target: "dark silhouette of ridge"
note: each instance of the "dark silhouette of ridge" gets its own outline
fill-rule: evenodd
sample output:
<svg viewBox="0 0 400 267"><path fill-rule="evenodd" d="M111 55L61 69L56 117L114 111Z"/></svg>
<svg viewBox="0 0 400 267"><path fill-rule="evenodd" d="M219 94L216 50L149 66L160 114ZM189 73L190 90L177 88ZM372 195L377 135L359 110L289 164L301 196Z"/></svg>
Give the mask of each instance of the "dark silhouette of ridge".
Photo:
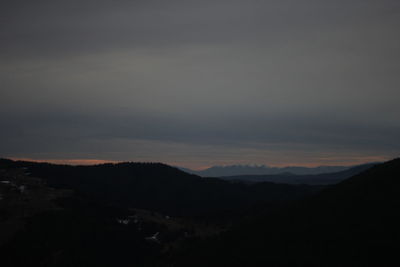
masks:
<svg viewBox="0 0 400 267"><path fill-rule="evenodd" d="M194 266L400 266L398 251L400 239L400 158L373 167L353 177L327 189L317 195L296 203L278 211L271 212L242 224L226 233L214 238L204 241L187 244L187 251L178 257L177 266L183 266L189 262Z"/></svg>
<svg viewBox="0 0 400 267"><path fill-rule="evenodd" d="M4 168L28 168L32 176L43 178L51 187L72 189L79 194L88 198L104 203L111 203L118 206L139 208L157 211L176 216L194 216L215 214L219 216L224 213L229 213L240 210L245 211L255 205L262 206L268 206L272 203L297 199L320 190L320 187L296 186L271 183L263 183L256 185L234 184L220 179L210 178L205 179L195 175L188 174L176 168L160 163L110 163L91 166L75 166L5 160L1 160L0 165Z"/></svg>
<svg viewBox="0 0 400 267"><path fill-rule="evenodd" d="M400 266L400 261L397 256L400 238L400 158L377 165L333 186L299 186L269 183L244 184L190 175L175 168L159 163L124 163L87 166L73 166L5 160L0 160L0 216L0 254L2 266L160 266L279 266L283 267L296 266L340 267L355 266ZM1 233L13 232L6 239L2 239ZM21 185L25 185L27 190L21 190Z"/></svg>
<svg viewBox="0 0 400 267"><path fill-rule="evenodd" d="M318 192L320 187L286 185L270 183L261 183L256 185L236 184L218 179L209 179L187 174L175 168L160 163L130 163L104 164L92 166L75 166L5 160L0 161L0 181L0 193L3 198L0 202L0 250L1 266L121 266L169 266L164 257L172 248L180 248L182 241L188 239L201 239L208 235L221 231L245 216L252 216L262 211L277 208L284 203ZM10 232L14 235L4 239L1 234ZM26 192L19 191L20 185L26 186ZM157 233L157 242L149 239ZM35 213L25 212L35 208Z"/></svg>

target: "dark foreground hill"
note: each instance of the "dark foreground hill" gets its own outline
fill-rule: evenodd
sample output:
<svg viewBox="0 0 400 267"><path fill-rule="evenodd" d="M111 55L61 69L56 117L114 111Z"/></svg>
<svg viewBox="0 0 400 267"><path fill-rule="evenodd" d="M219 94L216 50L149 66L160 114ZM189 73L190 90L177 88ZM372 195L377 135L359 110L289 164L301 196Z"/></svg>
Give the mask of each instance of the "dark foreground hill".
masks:
<svg viewBox="0 0 400 267"><path fill-rule="evenodd" d="M207 179L188 174L163 164L120 163L91 166L71 166L4 160L0 160L0 266L75 266L169 266L168 256L174 251L180 251L185 240L198 240L221 232L242 219L267 210L276 209L285 203L316 193L320 187L280 185L271 183L263 183L255 185L235 184L217 179Z"/></svg>
<svg viewBox="0 0 400 267"><path fill-rule="evenodd" d="M262 183L255 185L248 185L239 183L233 184L216 178L204 178L186 173L175 168L159 163L130 163L106 164L91 166L75 166L1 160L0 167L7 168L25 168L29 175L43 179L51 187L65 189L71 189L81 196L94 201L128 208L131 207L156 211L175 216L198 216L215 214L219 216L240 210L244 211L255 206L268 206L279 201L287 201L300 198L318 191L320 187L286 185L270 183Z"/></svg>
<svg viewBox="0 0 400 267"><path fill-rule="evenodd" d="M400 266L400 259L397 254L400 244L400 158L386 163L378 165L337 185L327 189L318 195L285 208L248 221L217 237L186 244L186 252L175 256L175 266L327 266Z"/></svg>
<svg viewBox="0 0 400 267"><path fill-rule="evenodd" d="M0 160L0 250L1 266L229 266L400 266L397 255L400 238L400 160L397 159L371 168L364 172L334 186L327 187L321 192L319 187L279 185L271 183L260 183L248 185L192 176L163 164L145 164L127 163L80 167Z"/></svg>

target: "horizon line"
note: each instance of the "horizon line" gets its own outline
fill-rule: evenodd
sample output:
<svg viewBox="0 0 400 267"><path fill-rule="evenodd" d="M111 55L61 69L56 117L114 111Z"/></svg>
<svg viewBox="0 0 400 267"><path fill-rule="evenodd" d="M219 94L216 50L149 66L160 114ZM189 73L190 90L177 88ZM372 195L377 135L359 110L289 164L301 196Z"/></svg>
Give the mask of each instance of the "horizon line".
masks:
<svg viewBox="0 0 400 267"><path fill-rule="evenodd" d="M318 163L294 164L296 163L282 165L278 164L271 165L263 164L241 163L235 163L219 165L212 165L194 168L192 167L186 167L184 163L180 164L175 162L176 163L172 163L157 161L136 161L124 160L120 161L116 160L90 159L81 158L69 159L38 159L26 157L5 157L3 158L18 161L25 161L43 163L47 163L67 165L76 166L90 166L110 163L114 164L128 162L146 163L150 162L155 163L160 163L179 168L185 168L194 171L201 171L213 167L245 166L266 167L274 168L297 167L313 168L322 167L344 167L353 166L370 163L374 163L379 162L386 161L389 159L372 159L367 161L359 162L350 162L339 164L316 164Z"/></svg>

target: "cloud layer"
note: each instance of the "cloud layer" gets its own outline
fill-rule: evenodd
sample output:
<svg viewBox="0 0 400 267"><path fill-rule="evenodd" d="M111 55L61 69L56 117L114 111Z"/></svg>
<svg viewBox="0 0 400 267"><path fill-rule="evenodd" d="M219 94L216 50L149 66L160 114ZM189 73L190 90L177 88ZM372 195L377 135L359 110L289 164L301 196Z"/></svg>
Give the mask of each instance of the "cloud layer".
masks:
<svg viewBox="0 0 400 267"><path fill-rule="evenodd" d="M22 1L3 1L0 11L0 122L3 126L0 137L3 156L47 158L90 158L114 160L150 160L194 166L206 166L214 163L247 162L272 164L353 162L372 157L387 158L398 156L400 149L397 139L400 134L399 107L400 63L400 4L396 1L311 1L257 1L88 1Z"/></svg>

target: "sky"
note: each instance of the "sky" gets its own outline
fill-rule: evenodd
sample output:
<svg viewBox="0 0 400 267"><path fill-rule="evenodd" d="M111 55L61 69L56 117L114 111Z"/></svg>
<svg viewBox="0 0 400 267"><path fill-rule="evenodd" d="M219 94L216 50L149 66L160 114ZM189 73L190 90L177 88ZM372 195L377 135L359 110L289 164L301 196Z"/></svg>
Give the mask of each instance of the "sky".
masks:
<svg viewBox="0 0 400 267"><path fill-rule="evenodd" d="M400 2L396 0L275 0L221 0L183 1L123 0L117 1L93 0L1 0L0 9L0 156L5 157L77 162L126 161L154 161L198 169L214 165L243 164L264 164L274 166L348 165L394 158L400 155Z"/></svg>

